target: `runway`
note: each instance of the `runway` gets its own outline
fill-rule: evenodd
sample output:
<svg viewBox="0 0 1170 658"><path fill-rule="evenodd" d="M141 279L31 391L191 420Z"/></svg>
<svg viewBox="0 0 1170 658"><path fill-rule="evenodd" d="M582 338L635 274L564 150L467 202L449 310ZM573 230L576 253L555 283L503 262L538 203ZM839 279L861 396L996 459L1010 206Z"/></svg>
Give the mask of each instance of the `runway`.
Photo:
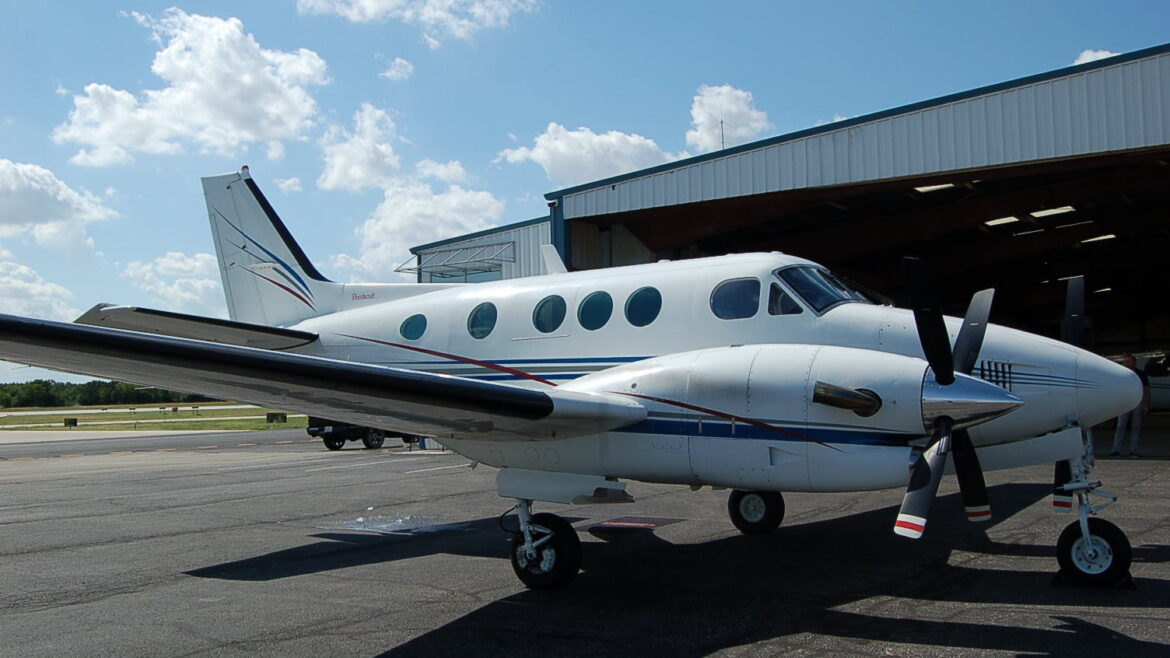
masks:
<svg viewBox="0 0 1170 658"><path fill-rule="evenodd" d="M0 445L0 655L432 655L455 652L488 655L774 654L961 655L1067 654L1166 655L1170 648L1170 461L1102 460L1094 476L1123 499L1101 515L1125 529L1133 546L1136 589L1098 590L1053 586L1055 537L1073 517L1049 512L1050 468L1040 467L987 474L997 521L984 529L964 521L953 481L945 479L927 537L915 543L890 532L902 492L786 496L788 518L773 537L741 537L725 517L726 492L630 483L633 505L589 506L536 505L574 520L584 544L584 570L568 591L526 592L505 559L509 540L496 519L511 506L495 494L494 468L469 469L467 460L452 453L400 449L329 451L299 430L276 431L90 438ZM656 518L655 530L597 523L629 516Z"/></svg>

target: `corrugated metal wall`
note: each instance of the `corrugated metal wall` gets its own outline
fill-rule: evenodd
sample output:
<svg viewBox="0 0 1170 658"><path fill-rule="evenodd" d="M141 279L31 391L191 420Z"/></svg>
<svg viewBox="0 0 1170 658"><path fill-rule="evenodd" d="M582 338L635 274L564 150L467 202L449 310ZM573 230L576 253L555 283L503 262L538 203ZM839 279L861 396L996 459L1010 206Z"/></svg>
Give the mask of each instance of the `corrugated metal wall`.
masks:
<svg viewBox="0 0 1170 658"><path fill-rule="evenodd" d="M1164 53L929 107L687 165L685 161L669 170L563 195L564 219L802 188L846 184L1162 145L1170 140L1170 53Z"/></svg>
<svg viewBox="0 0 1170 658"><path fill-rule="evenodd" d="M514 254L515 262L506 262L501 264L501 278L508 279L544 274L542 259L539 246L551 243L549 222L545 221L516 228L500 230L464 240L448 242L430 249L418 251L417 257L429 253L488 244L497 244L511 241L515 243ZM428 280L424 273L424 281Z"/></svg>

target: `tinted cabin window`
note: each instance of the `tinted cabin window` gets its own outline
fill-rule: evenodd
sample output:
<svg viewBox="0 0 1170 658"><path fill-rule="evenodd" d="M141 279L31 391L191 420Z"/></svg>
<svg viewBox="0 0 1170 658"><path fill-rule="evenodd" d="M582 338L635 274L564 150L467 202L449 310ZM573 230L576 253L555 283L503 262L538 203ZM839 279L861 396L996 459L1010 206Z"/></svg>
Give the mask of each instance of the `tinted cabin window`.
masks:
<svg viewBox="0 0 1170 658"><path fill-rule="evenodd" d="M729 280L719 284L711 294L710 304L712 312L721 319L741 319L751 317L755 315L759 307L761 283L758 279L750 278Z"/></svg>
<svg viewBox="0 0 1170 658"><path fill-rule="evenodd" d="M777 285L774 282L770 287L768 307L768 311L770 315L780 315L799 314L803 312L802 307Z"/></svg>
<svg viewBox="0 0 1170 658"><path fill-rule="evenodd" d="M643 327L648 325L656 319L662 309L662 298L660 292L652 287L644 287L634 292L627 300L625 307L625 315L630 324L637 327Z"/></svg>
<svg viewBox="0 0 1170 658"><path fill-rule="evenodd" d="M405 319L400 327L400 333L402 337L411 340L418 340L425 332L427 325L426 317L420 314L416 314Z"/></svg>
<svg viewBox="0 0 1170 658"><path fill-rule="evenodd" d="M578 310L578 320L582 327L588 330L595 330L600 328L608 322L612 314L613 304L611 296L603 291L597 291L587 296L581 303Z"/></svg>
<svg viewBox="0 0 1170 658"><path fill-rule="evenodd" d="M543 333L551 333L560 327L566 317L567 307L565 300L560 296L552 295L539 302L533 312L533 323L536 329Z"/></svg>
<svg viewBox="0 0 1170 658"><path fill-rule="evenodd" d="M493 330L497 320L497 310L494 304L490 303L482 303L474 308L469 316L467 324L469 333L473 338L482 339L488 336Z"/></svg>

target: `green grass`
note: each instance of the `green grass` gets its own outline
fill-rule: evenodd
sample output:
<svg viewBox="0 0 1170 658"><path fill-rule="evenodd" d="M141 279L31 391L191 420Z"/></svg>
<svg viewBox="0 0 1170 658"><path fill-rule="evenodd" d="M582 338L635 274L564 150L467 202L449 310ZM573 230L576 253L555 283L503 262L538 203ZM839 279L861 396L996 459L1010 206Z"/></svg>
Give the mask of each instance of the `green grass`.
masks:
<svg viewBox="0 0 1170 658"><path fill-rule="evenodd" d="M42 411L49 413L65 413L69 411L84 410L100 410L110 408L132 408L157 410L161 406L165 406L168 410L173 407L178 406L182 412L189 412L191 406L198 406L201 410L228 405L239 405L243 403L228 401L214 401L216 402L175 403L106 404L102 405L82 405L71 407L22 407L0 408L0 413L17 412Z"/></svg>
<svg viewBox="0 0 1170 658"><path fill-rule="evenodd" d="M307 417L289 418L288 423L267 423L262 415L254 419L218 420L195 421L181 420L164 423L122 423L107 425L78 425L76 431L125 431L129 430L148 431L205 430L257 430L302 429L307 426ZM21 431L55 431L65 429L59 425L49 427L21 428Z"/></svg>
<svg viewBox="0 0 1170 658"><path fill-rule="evenodd" d="M247 416L258 416L263 419L266 413L281 411L270 409L232 409L200 408L197 413L190 410L181 410L174 415L169 407L165 411L161 411L156 407L138 408L135 412L94 414L72 414L67 411L56 410L48 411L43 414L11 416L0 417L0 430L6 425L16 425L46 423L62 425L65 418L77 418L80 425L90 424L101 421L125 421L191 418L189 419Z"/></svg>

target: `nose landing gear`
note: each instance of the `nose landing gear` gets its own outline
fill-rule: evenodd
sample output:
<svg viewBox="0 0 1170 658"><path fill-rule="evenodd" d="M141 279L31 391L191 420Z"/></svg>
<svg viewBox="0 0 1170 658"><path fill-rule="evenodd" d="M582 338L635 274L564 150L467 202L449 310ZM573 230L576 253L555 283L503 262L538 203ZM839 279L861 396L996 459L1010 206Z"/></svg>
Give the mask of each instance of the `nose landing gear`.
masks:
<svg viewBox="0 0 1170 658"><path fill-rule="evenodd" d="M1079 584L1108 587L1133 581L1129 571L1132 558L1131 546L1125 533L1114 524L1099 518L1089 518L1119 500L1117 496L1098 490L1101 483L1087 479L1094 465L1091 435L1084 432L1086 449L1084 454L1066 462L1069 473L1062 476L1065 466L1058 467L1058 479L1069 478L1064 484L1057 484L1053 503L1057 509L1074 509L1079 519L1065 527L1057 541L1057 556L1060 567L1059 579L1067 579ZM1092 505L1092 495L1108 499L1096 506Z"/></svg>

